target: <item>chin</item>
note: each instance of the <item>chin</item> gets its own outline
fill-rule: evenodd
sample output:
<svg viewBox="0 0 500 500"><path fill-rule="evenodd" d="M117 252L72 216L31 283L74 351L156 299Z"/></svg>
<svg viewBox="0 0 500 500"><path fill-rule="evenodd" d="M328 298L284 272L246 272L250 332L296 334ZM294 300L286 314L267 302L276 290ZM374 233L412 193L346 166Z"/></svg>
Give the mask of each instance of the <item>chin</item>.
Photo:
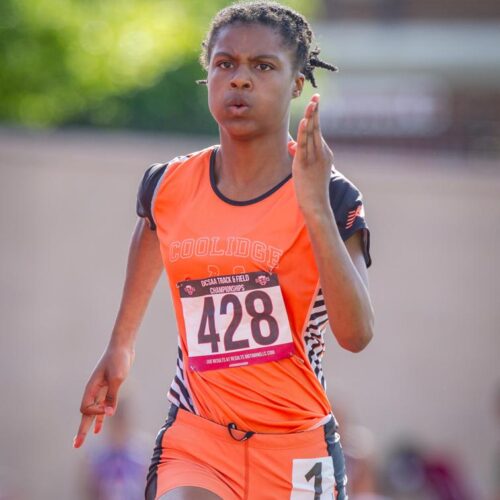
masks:
<svg viewBox="0 0 500 500"><path fill-rule="evenodd" d="M264 130L260 130L253 124L247 121L233 121L230 123L219 123L219 127L220 131L236 139L242 140L247 139L251 139L264 133Z"/></svg>

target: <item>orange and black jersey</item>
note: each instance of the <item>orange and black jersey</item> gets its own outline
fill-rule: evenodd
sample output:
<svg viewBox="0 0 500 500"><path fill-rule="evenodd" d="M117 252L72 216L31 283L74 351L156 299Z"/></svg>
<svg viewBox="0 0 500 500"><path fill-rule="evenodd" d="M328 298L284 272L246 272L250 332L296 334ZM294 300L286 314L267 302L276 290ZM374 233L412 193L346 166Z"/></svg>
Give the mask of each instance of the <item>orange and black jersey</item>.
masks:
<svg viewBox="0 0 500 500"><path fill-rule="evenodd" d="M367 267L371 266L370 243L370 233L365 218L362 194L352 182L340 172L332 167L329 189L330 201L340 235L344 242L359 230L363 230L363 251ZM136 211L139 216L147 219L151 229L156 230L156 225L152 213L152 202L156 190L160 181L163 176L168 165L173 162L190 157L185 156L176 158L167 163L155 163L147 169L140 184L137 198ZM253 203L268 196L278 189L292 177L288 176L269 191L255 200L244 202L229 200L216 187L214 176L215 160L215 155L212 155L210 165L210 182L215 193L224 200L231 204L242 205Z"/></svg>
<svg viewBox="0 0 500 500"><path fill-rule="evenodd" d="M176 374L169 391L169 399L180 407L221 424L236 423L238 428L262 432L294 432L312 428L327 420L331 410L325 391L325 383L321 364L324 348L323 336L328 320L318 272L303 216L297 204L292 175L286 178L267 193L247 202L236 202L225 197L216 187L214 169L218 145L178 158L164 164L155 164L146 171L139 189L137 204L137 215L148 219L151 228L157 231L162 257L169 281L177 319L179 348ZM365 219L362 196L358 189L341 173L333 169L329 187L331 206L343 241L362 230L364 256L367 267L372 264L369 251L370 235ZM289 143L290 154L294 154L294 142Z"/></svg>

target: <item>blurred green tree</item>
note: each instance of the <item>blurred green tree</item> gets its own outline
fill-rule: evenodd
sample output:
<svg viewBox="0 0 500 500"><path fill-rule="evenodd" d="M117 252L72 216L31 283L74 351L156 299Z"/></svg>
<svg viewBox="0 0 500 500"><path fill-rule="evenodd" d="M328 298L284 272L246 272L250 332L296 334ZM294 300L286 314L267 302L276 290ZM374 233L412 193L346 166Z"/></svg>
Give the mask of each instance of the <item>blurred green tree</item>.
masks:
<svg viewBox="0 0 500 500"><path fill-rule="evenodd" d="M203 78L204 73L197 60L201 41L215 11L233 2L226 0L71 0L1 0L0 5L0 121L35 127L59 126L71 124L198 132L205 133L215 131L206 103L206 89L195 85L195 79ZM287 4L310 16L318 3L305 0L289 0Z"/></svg>

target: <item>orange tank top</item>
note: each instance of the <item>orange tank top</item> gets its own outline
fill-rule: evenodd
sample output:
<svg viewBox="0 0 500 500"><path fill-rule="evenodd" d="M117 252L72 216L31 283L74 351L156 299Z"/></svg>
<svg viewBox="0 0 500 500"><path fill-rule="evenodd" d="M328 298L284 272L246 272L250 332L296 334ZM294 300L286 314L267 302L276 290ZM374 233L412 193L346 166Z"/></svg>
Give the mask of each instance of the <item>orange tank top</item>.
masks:
<svg viewBox="0 0 500 500"><path fill-rule="evenodd" d="M214 146L175 160L161 166L153 166L146 176L139 194L138 213L145 217L144 206L159 239L163 261L168 276L178 327L178 352L177 369L168 396L173 403L212 421L226 425L232 421L241 429L259 432L294 432L309 429L321 423L331 412L321 365L324 348L323 334L328 321L319 281L319 275L304 220L295 197L293 179L290 175L268 193L247 202L235 202L226 198L218 191L214 178L215 156L219 147ZM364 220L360 193L342 175L338 174L350 201L343 210L342 237L359 229L364 229L365 257L369 266L369 233ZM154 187L145 203L144 194L154 172ZM292 155L294 143L289 143Z"/></svg>

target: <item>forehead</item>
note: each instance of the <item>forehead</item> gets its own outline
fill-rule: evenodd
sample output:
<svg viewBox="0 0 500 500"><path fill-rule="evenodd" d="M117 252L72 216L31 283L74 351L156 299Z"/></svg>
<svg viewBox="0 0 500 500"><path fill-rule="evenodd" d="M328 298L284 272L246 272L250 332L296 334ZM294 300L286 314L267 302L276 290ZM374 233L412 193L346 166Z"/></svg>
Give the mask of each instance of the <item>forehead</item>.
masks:
<svg viewBox="0 0 500 500"><path fill-rule="evenodd" d="M221 52L237 55L250 57L265 54L273 55L280 59L286 59L291 57L292 49L285 44L282 36L278 29L273 27L257 23L246 24L238 23L234 23L223 27L217 34L211 51L211 55Z"/></svg>

